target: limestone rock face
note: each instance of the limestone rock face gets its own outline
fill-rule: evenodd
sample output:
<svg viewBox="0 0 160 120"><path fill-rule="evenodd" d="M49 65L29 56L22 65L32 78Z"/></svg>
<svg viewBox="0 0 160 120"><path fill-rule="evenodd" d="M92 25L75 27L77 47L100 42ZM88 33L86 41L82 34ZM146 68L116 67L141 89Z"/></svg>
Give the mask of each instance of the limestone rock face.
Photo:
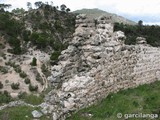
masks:
<svg viewBox="0 0 160 120"><path fill-rule="evenodd" d="M146 39L146 38L141 37L137 37L136 40L137 44L145 44L143 45L147 44Z"/></svg>
<svg viewBox="0 0 160 120"><path fill-rule="evenodd" d="M77 110L90 105L105 97L110 93L119 91L119 90L138 86L138 85L152 82L160 78L160 49L143 45L125 45L124 41L126 37L122 31L113 32L113 25L110 21L110 18L103 16L95 20L88 20L85 15L78 15L76 19L76 28L73 39L70 43L69 47L60 54L58 65L53 66L52 71L52 75L48 78L52 83L55 89L48 94L46 98L46 102L49 106L48 107L49 113L53 113L53 120L64 120L67 113ZM137 43L139 44L146 43L144 38L137 38Z"/></svg>

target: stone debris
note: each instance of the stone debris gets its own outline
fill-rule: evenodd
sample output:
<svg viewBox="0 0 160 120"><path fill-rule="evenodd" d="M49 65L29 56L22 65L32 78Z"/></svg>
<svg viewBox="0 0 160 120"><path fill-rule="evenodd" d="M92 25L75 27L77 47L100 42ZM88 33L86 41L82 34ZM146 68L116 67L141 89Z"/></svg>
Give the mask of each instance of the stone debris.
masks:
<svg viewBox="0 0 160 120"><path fill-rule="evenodd" d="M36 110L32 111L32 114L34 118L40 118L43 114L40 112Z"/></svg>
<svg viewBox="0 0 160 120"><path fill-rule="evenodd" d="M10 102L7 104L0 106L0 110L6 109L7 108L19 106L23 105L26 106L33 107L33 108L37 106L33 105L23 102L25 101L17 100L19 101L14 101Z"/></svg>

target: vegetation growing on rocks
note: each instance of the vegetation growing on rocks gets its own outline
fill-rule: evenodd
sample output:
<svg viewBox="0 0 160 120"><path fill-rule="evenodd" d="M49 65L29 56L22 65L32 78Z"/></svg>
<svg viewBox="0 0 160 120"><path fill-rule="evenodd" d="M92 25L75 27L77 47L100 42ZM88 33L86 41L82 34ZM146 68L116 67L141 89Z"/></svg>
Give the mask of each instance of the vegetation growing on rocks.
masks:
<svg viewBox="0 0 160 120"><path fill-rule="evenodd" d="M3 87L3 84L0 80L0 89L4 88Z"/></svg>
<svg viewBox="0 0 160 120"><path fill-rule="evenodd" d="M27 84L31 83L30 82L30 79L28 78L27 78L23 81Z"/></svg>
<svg viewBox="0 0 160 120"><path fill-rule="evenodd" d="M119 31L117 30L124 31L125 34L127 38L126 37L125 43L130 45L132 44L136 44L136 38L140 36L143 37L145 37L148 44L152 45L152 46L156 47L160 46L160 40L159 42L160 36L159 32L160 30L160 26L152 25L153 26L145 25L142 24L143 22L140 24L136 25L132 26L134 25L130 25L119 23L115 23L114 27L114 31Z"/></svg>
<svg viewBox="0 0 160 120"><path fill-rule="evenodd" d="M19 89L20 83L12 83L11 86L11 88L15 90Z"/></svg>
<svg viewBox="0 0 160 120"><path fill-rule="evenodd" d="M27 77L27 74L23 71L19 74L21 78L23 78Z"/></svg>
<svg viewBox="0 0 160 120"><path fill-rule="evenodd" d="M0 104L7 103L8 103L13 100L11 96L9 95L11 94L6 91L2 91L4 92L0 92Z"/></svg>
<svg viewBox="0 0 160 120"><path fill-rule="evenodd" d="M158 81L148 85L142 85L138 87L133 89L121 90L120 92L116 93L112 93L107 97L101 101L100 101L96 104L84 109L83 109L76 113L72 114L72 116L66 119L69 120L112 120L122 120L119 118L117 118L117 114L119 113L126 114L134 114L138 113L151 114L158 114L159 116L159 110L160 100L159 102L160 97L159 92L160 86L160 82ZM122 119L125 119L123 116ZM137 119L140 120L141 120L141 118Z"/></svg>
<svg viewBox="0 0 160 120"><path fill-rule="evenodd" d="M48 77L52 74L51 73L48 67L44 64L42 64L41 69L43 73L46 77Z"/></svg>
<svg viewBox="0 0 160 120"><path fill-rule="evenodd" d="M68 12L71 10L64 5L60 6L62 11L59 10L54 6L41 2L42 3L37 5L37 1L36 3L35 1L36 9L31 9L28 11L24 11L24 9L20 9L18 8L12 11L12 13L4 11L1 10L0 19L0 30L3 32L0 34L4 35L6 40L12 47L11 49L8 49L8 52L15 54L23 54L23 50L22 47L24 42L26 42L31 41L33 45L36 45L38 49L46 49L47 45L53 48L58 45L63 46L63 45L65 41L63 41L64 38L68 39L72 34L74 32L74 28L75 22L74 23L75 18L74 14ZM61 48L62 51L65 48ZM17 18L18 16L18 19L14 19Z"/></svg>
<svg viewBox="0 0 160 120"><path fill-rule="evenodd" d="M50 68L51 62L50 58L52 51L58 51L59 54L55 54L57 55L51 58L58 60L57 59L61 51L65 49L68 45L68 41L72 40L72 35L75 29L75 15L72 13L70 13L70 9L65 5L63 4L60 9L52 4L47 2L43 3L38 1L39 2L35 2L35 9L32 8L30 3L27 4L29 9L26 11L22 8L16 8L10 12L6 11L11 5L4 4L0 4L0 65L0 74L2 79L7 80L7 82L1 84L1 90L6 89L10 92L10 91L14 91L16 95L21 89L16 83L19 83L28 94L33 91L38 94L41 91L45 91L48 87L48 82L46 82L47 78L51 73ZM37 72L38 70L38 75L34 69L35 67ZM9 76L13 76L13 78ZM30 65L31 62L31 67Z"/></svg>

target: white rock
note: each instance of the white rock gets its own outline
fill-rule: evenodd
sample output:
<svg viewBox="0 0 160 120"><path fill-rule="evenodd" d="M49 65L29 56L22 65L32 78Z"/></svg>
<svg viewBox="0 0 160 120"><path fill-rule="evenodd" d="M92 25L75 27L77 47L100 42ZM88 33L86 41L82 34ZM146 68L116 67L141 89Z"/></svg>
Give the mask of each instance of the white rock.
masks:
<svg viewBox="0 0 160 120"><path fill-rule="evenodd" d="M32 114L34 118L40 118L42 115L42 113L36 110L32 111Z"/></svg>
<svg viewBox="0 0 160 120"><path fill-rule="evenodd" d="M92 80L92 78L88 76L82 76L80 77L76 75L72 78L74 79L71 79L67 82L63 83L62 88L63 90L67 92L68 91L73 91L78 89L82 89L86 87L85 85L88 83L90 83L88 82Z"/></svg>
<svg viewBox="0 0 160 120"><path fill-rule="evenodd" d="M52 116L53 120L58 120L57 112L56 114L55 112L51 115L53 115L53 118Z"/></svg>

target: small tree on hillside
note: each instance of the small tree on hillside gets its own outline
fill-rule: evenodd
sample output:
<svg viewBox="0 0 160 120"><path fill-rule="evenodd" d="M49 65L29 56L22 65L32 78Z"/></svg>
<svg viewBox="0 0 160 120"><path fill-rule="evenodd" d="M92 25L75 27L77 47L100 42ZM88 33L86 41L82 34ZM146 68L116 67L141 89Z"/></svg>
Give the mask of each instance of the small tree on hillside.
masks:
<svg viewBox="0 0 160 120"><path fill-rule="evenodd" d="M30 84L29 85L28 87L30 91L37 91L38 89L38 85L34 86Z"/></svg>
<svg viewBox="0 0 160 120"><path fill-rule="evenodd" d="M3 84L0 80L0 89L4 88L3 87Z"/></svg>
<svg viewBox="0 0 160 120"><path fill-rule="evenodd" d="M32 9L32 5L31 2L27 2L27 6L29 10Z"/></svg>
<svg viewBox="0 0 160 120"><path fill-rule="evenodd" d="M71 11L70 10L68 7L66 10L67 13Z"/></svg>
<svg viewBox="0 0 160 120"><path fill-rule="evenodd" d="M9 9L11 6L11 4L0 4L0 10L4 11L2 10L6 9Z"/></svg>
<svg viewBox="0 0 160 120"><path fill-rule="evenodd" d="M53 1L52 2L51 0L50 5L53 6Z"/></svg>
<svg viewBox="0 0 160 120"><path fill-rule="evenodd" d="M37 59L34 57L32 60L31 65L33 66L37 66Z"/></svg>
<svg viewBox="0 0 160 120"><path fill-rule="evenodd" d="M140 27L143 26L143 22L144 21L140 20L139 19L138 24Z"/></svg>
<svg viewBox="0 0 160 120"><path fill-rule="evenodd" d="M61 6L60 5L61 11L65 11L66 7L67 6L63 4Z"/></svg>
<svg viewBox="0 0 160 120"><path fill-rule="evenodd" d="M41 7L42 3L43 5L42 1L39 1L34 3L36 5L34 6L38 8Z"/></svg>
<svg viewBox="0 0 160 120"><path fill-rule="evenodd" d="M11 88L15 90L19 89L19 87L20 83L12 83L11 86Z"/></svg>
<svg viewBox="0 0 160 120"><path fill-rule="evenodd" d="M17 9L13 9L12 12L18 14L22 14L26 11L22 8L15 8Z"/></svg>

